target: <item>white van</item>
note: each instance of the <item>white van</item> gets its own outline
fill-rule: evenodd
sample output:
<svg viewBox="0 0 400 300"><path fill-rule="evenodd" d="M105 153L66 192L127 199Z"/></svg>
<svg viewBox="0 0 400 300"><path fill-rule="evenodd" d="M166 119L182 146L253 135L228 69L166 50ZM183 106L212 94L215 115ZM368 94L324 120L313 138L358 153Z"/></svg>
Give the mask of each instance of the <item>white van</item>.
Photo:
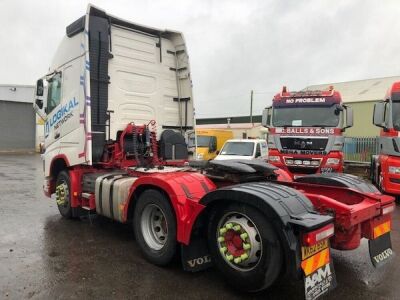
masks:
<svg viewBox="0 0 400 300"><path fill-rule="evenodd" d="M268 149L266 141L261 139L233 139L225 142L223 147L220 152L215 159L216 160L242 159L250 160L255 158L260 159L267 161L268 157Z"/></svg>

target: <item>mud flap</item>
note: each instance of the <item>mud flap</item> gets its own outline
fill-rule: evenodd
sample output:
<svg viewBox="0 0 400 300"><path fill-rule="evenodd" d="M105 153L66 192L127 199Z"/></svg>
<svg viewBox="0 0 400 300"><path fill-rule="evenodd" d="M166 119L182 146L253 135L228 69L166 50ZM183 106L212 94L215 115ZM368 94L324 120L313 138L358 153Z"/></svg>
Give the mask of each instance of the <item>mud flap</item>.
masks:
<svg viewBox="0 0 400 300"><path fill-rule="evenodd" d="M305 290L305 300L314 300L326 294L330 291L336 288L337 283L336 282L336 278L334 268L332 263L328 263L315 271L304 278Z"/></svg>
<svg viewBox="0 0 400 300"><path fill-rule="evenodd" d="M183 268L186 271L195 272L204 270L212 266L211 256L210 256L207 245L207 239L203 238L196 237L191 240L189 246L183 245L181 247L181 256Z"/></svg>
<svg viewBox="0 0 400 300"><path fill-rule="evenodd" d="M326 294L330 291L336 288L336 278L333 264L331 260L329 242L328 240L324 240L315 245L308 247L303 246L301 249L302 259L301 266L303 270L304 274L305 298L307 300L314 300Z"/></svg>
<svg viewBox="0 0 400 300"><path fill-rule="evenodd" d="M369 240L369 250L371 261L374 267L380 267L390 261L394 256L394 252L392 249L391 239L390 236L390 232L388 232L372 240Z"/></svg>

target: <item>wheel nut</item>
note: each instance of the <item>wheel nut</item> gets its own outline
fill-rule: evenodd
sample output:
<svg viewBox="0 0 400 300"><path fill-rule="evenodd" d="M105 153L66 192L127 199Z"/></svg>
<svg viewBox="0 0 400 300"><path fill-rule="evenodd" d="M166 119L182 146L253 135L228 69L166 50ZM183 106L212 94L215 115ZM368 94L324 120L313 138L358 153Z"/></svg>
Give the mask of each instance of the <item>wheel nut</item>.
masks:
<svg viewBox="0 0 400 300"><path fill-rule="evenodd" d="M220 228L220 231L219 229L220 234L224 234L228 231L227 230L226 228Z"/></svg>
<svg viewBox="0 0 400 300"><path fill-rule="evenodd" d="M245 240L248 236L249 235L245 232L246 233L242 233L240 236L242 240Z"/></svg>
<svg viewBox="0 0 400 300"><path fill-rule="evenodd" d="M242 260L241 257L238 257L234 259L234 263L238 264L241 263Z"/></svg>
<svg viewBox="0 0 400 300"><path fill-rule="evenodd" d="M225 240L226 239L222 236L221 236L219 237L218 238L218 242L224 242Z"/></svg>
<svg viewBox="0 0 400 300"><path fill-rule="evenodd" d="M221 254L226 254L224 253L228 250L227 249L226 247L221 247L220 250Z"/></svg>
<svg viewBox="0 0 400 300"><path fill-rule="evenodd" d="M249 250L251 247L251 245L247 243L243 243L243 249L245 250Z"/></svg>
<svg viewBox="0 0 400 300"><path fill-rule="evenodd" d="M233 228L234 231L239 231L241 228L241 226L239 225L235 225Z"/></svg>
<svg viewBox="0 0 400 300"><path fill-rule="evenodd" d="M233 226L232 223L228 223L224 226L228 229L232 229Z"/></svg>
<svg viewBox="0 0 400 300"><path fill-rule="evenodd" d="M230 261L233 259L233 255L229 254L227 256L226 254L226 258L229 262Z"/></svg>
<svg viewBox="0 0 400 300"><path fill-rule="evenodd" d="M245 253L241 255L240 258L241 260L245 260L248 259L248 255Z"/></svg>

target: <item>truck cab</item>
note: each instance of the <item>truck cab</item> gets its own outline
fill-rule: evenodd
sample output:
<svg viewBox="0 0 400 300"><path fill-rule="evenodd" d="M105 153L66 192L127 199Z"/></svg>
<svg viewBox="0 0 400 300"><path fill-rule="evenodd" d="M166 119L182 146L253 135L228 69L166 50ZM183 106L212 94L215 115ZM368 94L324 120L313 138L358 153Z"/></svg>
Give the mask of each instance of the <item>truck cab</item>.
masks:
<svg viewBox="0 0 400 300"><path fill-rule="evenodd" d="M343 155L342 151L344 144L343 131L353 125L353 116L351 108L343 104L340 93L331 87L327 90L321 91L311 91L289 92L285 86L282 91L273 98L272 106L265 109L263 113L263 125L269 128L268 144L269 152L269 162L274 165L289 172L292 176L321 173L343 172Z"/></svg>
<svg viewBox="0 0 400 300"><path fill-rule="evenodd" d="M188 55L182 33L166 30L161 30L136 24L107 14L90 4L86 14L65 28L66 33L54 56L48 73L37 81L36 88L35 111L45 120L44 163L46 194L54 193L54 186L59 170L66 167L99 165L107 161L108 149L112 141L119 141L122 133L128 124L145 124L148 132L154 129L156 140L168 139L180 144L176 149L167 155L169 160L178 160L186 157L185 152L186 144L168 133L169 138L163 131L171 131L183 137L188 130L194 130L193 100ZM145 149L144 144L148 145L150 137L145 135L142 140L135 143L130 151L137 156L136 150Z"/></svg>
<svg viewBox="0 0 400 300"><path fill-rule="evenodd" d="M378 145L378 154L372 157L371 166L371 179L373 183L377 185L380 190L386 193L394 195L399 199L400 193L400 139L399 135L400 129L400 82L394 82L385 96L383 101L376 103L374 109L373 124L381 128Z"/></svg>
<svg viewBox="0 0 400 300"><path fill-rule="evenodd" d="M216 160L245 159L243 160L259 159L267 161L268 157L268 150L266 141L261 139L233 139L225 142L225 143L220 152L215 159Z"/></svg>

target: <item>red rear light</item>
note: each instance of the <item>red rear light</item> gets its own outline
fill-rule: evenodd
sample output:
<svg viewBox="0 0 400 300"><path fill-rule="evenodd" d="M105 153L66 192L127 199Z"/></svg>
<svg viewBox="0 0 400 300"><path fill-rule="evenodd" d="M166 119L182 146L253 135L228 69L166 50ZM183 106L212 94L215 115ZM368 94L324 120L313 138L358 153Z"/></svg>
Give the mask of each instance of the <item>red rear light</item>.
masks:
<svg viewBox="0 0 400 300"><path fill-rule="evenodd" d="M334 232L334 226L333 224L329 224L327 225L314 231L308 232L304 234L303 233L302 239L303 245L308 246L313 245L319 242L332 236L333 236Z"/></svg>

